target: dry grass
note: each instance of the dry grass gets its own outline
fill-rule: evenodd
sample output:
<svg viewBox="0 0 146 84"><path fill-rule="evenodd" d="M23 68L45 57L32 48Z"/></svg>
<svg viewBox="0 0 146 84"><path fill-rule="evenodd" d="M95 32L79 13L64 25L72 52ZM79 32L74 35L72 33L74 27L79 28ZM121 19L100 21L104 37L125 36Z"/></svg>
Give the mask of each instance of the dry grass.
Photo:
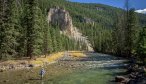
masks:
<svg viewBox="0 0 146 84"><path fill-rule="evenodd" d="M38 58L36 58L32 60L28 59L16 60L12 60L6 61L0 64L3 65L7 65L5 66L9 65L13 65L26 64L31 64L39 66L41 66L45 63L52 63L56 61L64 56L64 52L57 52L59 53L55 53L51 54L45 58L45 56L41 56ZM79 58L84 57L86 56L83 51L69 51L68 54L69 52L69 56L71 56L75 58Z"/></svg>
<svg viewBox="0 0 146 84"><path fill-rule="evenodd" d="M41 65L45 62L49 63L57 61L59 59L64 56L64 52L57 52L59 53L50 54L52 55L45 57L47 58L43 58L43 56L40 58L36 58L35 60L31 60L30 63L32 64ZM83 53L85 52L79 51L69 51L69 56L74 56L72 57L79 58L87 56Z"/></svg>
<svg viewBox="0 0 146 84"><path fill-rule="evenodd" d="M86 56L83 51L69 51L69 55L75 57L79 58L84 57Z"/></svg>
<svg viewBox="0 0 146 84"><path fill-rule="evenodd" d="M46 58L42 56L42 57L34 59L36 60L31 60L30 63L33 64L38 64L36 65L40 64L41 65L45 62L50 63L55 61L62 57L63 57L63 52L57 52L59 53L55 53L48 56Z"/></svg>
<svg viewBox="0 0 146 84"><path fill-rule="evenodd" d="M55 61L64 56L64 54L63 56L64 52L59 52L54 54L52 54L49 58L48 56L47 61L51 62Z"/></svg>
<svg viewBox="0 0 146 84"><path fill-rule="evenodd" d="M39 58L36 58L32 60L28 59L18 60L11 60L5 61L1 63L0 64L1 65L6 65L4 66L13 65L26 64L40 65L43 65L45 63L50 63L54 62L65 55L62 55L65 53L63 52L57 52L59 53L55 53L51 54L45 58L44 56L40 56Z"/></svg>

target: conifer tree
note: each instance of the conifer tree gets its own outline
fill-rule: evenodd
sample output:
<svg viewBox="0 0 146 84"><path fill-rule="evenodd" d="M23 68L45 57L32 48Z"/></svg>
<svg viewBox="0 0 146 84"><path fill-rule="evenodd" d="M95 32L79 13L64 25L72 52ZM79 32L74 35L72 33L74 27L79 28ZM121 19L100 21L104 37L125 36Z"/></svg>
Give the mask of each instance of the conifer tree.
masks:
<svg viewBox="0 0 146 84"><path fill-rule="evenodd" d="M125 23L126 21L125 29L125 55L127 56L131 56L132 54L132 50L134 45L133 42L134 38L136 38L135 35L136 35L135 30L136 25L135 27L136 23L136 21L135 16L136 18L135 14L134 9L131 9L127 11L128 13L126 14L128 14L126 18L126 19Z"/></svg>
<svg viewBox="0 0 146 84"><path fill-rule="evenodd" d="M42 12L38 5L38 0L34 0L33 4L34 4L33 8L34 14L33 18L34 18L33 32L34 36L33 35L34 42L33 46L34 50L33 51L33 55L37 56L42 54L42 50L41 50L43 43L43 34L44 24L43 20L44 20Z"/></svg>
<svg viewBox="0 0 146 84"><path fill-rule="evenodd" d="M137 47L136 51L138 58L140 58L143 63L144 64L145 64L146 52L146 27L143 27L143 28L139 34L139 38L137 42Z"/></svg>
<svg viewBox="0 0 146 84"><path fill-rule="evenodd" d="M48 26L47 24L43 19L44 25L44 27L43 31L44 29L43 34L44 34L43 37L43 47L42 45L43 49L43 53L45 56L46 58L47 54L50 54L47 52L51 52L51 47L52 49L51 45L52 41L51 43L51 38L49 37L51 37L49 28L49 24Z"/></svg>
<svg viewBox="0 0 146 84"><path fill-rule="evenodd" d="M26 56L31 58L36 55L40 54L40 48L43 41L42 40L42 32L43 32L41 28L42 28L40 21L41 19L41 15L40 11L41 12L38 6L38 0L26 0L25 5L25 12L24 10L25 14L24 19L24 24L23 24L26 31L26 47L27 45L26 50Z"/></svg>
<svg viewBox="0 0 146 84"><path fill-rule="evenodd" d="M124 34L123 23L123 19L118 17L123 17L122 13L121 15L117 13L116 14L115 16L116 18L113 29L112 36L112 45L113 47L112 48L114 53L118 55L122 56L122 52L124 48L124 37L125 39Z"/></svg>
<svg viewBox="0 0 146 84"><path fill-rule="evenodd" d="M0 32L1 32L0 37L1 38L0 43L0 59L8 59L13 57L13 55L14 57L16 53L15 48L17 43L16 40L16 36L17 32L15 30L15 22L16 18L15 20L14 15L15 12L12 11L16 9L15 8L14 4L15 6L14 2L15 4L14 0L1 0L0 3L1 5L0 12L1 10L0 14L1 18L0 25L1 23Z"/></svg>

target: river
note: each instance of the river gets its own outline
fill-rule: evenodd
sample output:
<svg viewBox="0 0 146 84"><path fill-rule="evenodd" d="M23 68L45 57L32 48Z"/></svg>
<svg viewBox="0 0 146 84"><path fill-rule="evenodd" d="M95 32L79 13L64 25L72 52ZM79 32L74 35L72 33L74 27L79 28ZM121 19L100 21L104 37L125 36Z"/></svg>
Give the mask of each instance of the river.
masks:
<svg viewBox="0 0 146 84"><path fill-rule="evenodd" d="M114 84L113 80L115 76L121 74L119 75L124 74L125 71L124 66L126 66L126 62L127 60L117 57L109 55L96 53L85 53L89 56L78 59L73 59L69 56L65 56L62 58L57 62L53 64L48 65L44 67L46 71L45 78L44 76L43 80L40 80L39 72L41 68L41 67L34 68L21 70L13 71L9 71L1 72L0 75L0 84Z"/></svg>

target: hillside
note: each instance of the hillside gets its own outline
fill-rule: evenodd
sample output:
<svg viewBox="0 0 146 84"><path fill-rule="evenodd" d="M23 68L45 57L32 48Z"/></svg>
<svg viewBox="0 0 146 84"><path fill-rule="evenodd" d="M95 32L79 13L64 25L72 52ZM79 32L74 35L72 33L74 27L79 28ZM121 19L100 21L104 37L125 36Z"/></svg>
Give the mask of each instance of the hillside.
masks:
<svg viewBox="0 0 146 84"><path fill-rule="evenodd" d="M123 9L118 8L101 4L95 4L85 3L81 3L71 2L63 0L56 0L50 1L52 0L47 1L47 0L39 3L44 4L50 4L48 5L40 5L40 6L42 9L47 8L46 10L49 10L50 8L59 7L68 11L70 15L73 20L73 26L77 27L77 28L84 36L88 38L91 44L95 51L107 53L113 53L113 49L114 41L112 41L116 39L113 39L113 30L114 30L117 19L117 14L118 16L118 18L122 20L123 19L119 17L122 17L125 12ZM146 22L146 15L142 14L139 14L135 13L136 17L136 23L137 27L136 31L140 31L138 30L142 28L141 27L145 26ZM125 23L120 23L123 24ZM138 36L138 33L137 34Z"/></svg>
<svg viewBox="0 0 146 84"><path fill-rule="evenodd" d="M115 44L116 39L115 41L116 36L115 33L117 30L115 31L116 25L117 24L122 24L118 27L124 28L124 26L122 26L123 22L121 16L123 16L125 12L124 10L110 6L105 5L101 4L91 4L79 3L71 2L63 0L35 0L31 2L32 1L26 0L15 0L11 2L0 3L3 4L7 4L5 5L1 5L2 10L0 10L0 14L2 18L0 22L2 24L1 27L2 28L0 31L3 33L0 35L1 39L0 41L1 49L0 53L1 51L0 59L10 59L15 58L28 57L32 58L36 56L43 55L47 55L51 53L56 52L70 50L88 50L86 46L89 46L94 49L94 51L106 53L110 53L115 54L118 50ZM62 28L60 28L59 24L52 24L48 23L48 14L50 10L51 9L56 8L58 7L66 11L68 14L70 18L68 18L72 24L73 28L73 30L77 32L73 35L72 33L71 38L70 38L69 34L62 34L60 33ZM133 30L137 31L136 36L136 41L132 41L134 44L137 41L139 33L143 26L145 26L146 22L146 15L140 14L134 14L139 17L136 18L135 28L137 28ZM120 45L124 50L120 50L121 53L125 53L124 48L126 46L126 42L123 42L123 39L120 39L121 43L125 43L124 44L124 46ZM79 39L83 39L85 41L77 41L77 39L72 39L74 35L76 35L75 37ZM119 37L123 35L123 32ZM126 39L124 39L124 41L126 41Z"/></svg>
<svg viewBox="0 0 146 84"><path fill-rule="evenodd" d="M90 42L89 42L88 38L82 35L82 33L80 33L78 29L73 25L72 19L69 13L69 12L64 9L62 9L58 7L56 8L50 8L49 12L48 13L48 24L53 25L58 25L58 26L60 30L60 34L66 35L68 38L75 40L75 42L81 43L85 45L86 48L87 46L87 51L93 51L93 49Z"/></svg>

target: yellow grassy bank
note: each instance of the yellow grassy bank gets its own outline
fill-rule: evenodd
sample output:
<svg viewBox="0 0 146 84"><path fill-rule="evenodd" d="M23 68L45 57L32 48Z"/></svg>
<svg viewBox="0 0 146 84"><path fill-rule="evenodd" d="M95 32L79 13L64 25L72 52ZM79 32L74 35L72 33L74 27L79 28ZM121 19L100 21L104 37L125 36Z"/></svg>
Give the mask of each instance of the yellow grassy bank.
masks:
<svg viewBox="0 0 146 84"><path fill-rule="evenodd" d="M57 52L59 53L55 53L48 56L46 58L42 56L42 57L34 59L36 60L32 60L31 59L30 64L42 64L46 62L46 63L50 63L56 61L60 58L64 56L64 52Z"/></svg>
<svg viewBox="0 0 146 84"><path fill-rule="evenodd" d="M70 51L68 52L70 56L78 58L83 57L85 57L86 56L84 52L82 51Z"/></svg>
<svg viewBox="0 0 146 84"><path fill-rule="evenodd" d="M61 52L50 54L51 55L44 57L46 56L41 56L37 58L31 60L29 59L16 60L12 60L6 61L0 63L0 70L8 70L15 69L19 69L28 68L26 67L30 65L35 66L43 66L47 64L53 63L60 59L61 58L65 55L66 52L67 54L67 55L72 57L76 59L77 57L77 59L83 57L87 56L83 53L85 52L79 51L67 51L65 52Z"/></svg>
<svg viewBox="0 0 146 84"><path fill-rule="evenodd" d="M34 59L36 60L32 60L31 59L30 64L41 64L42 65L44 63L51 63L56 61L64 56L65 52L57 52L59 53L55 53L50 55L45 58L43 58L43 56L39 58ZM83 53L85 52L79 51L67 51L68 55L76 58L84 57L87 56Z"/></svg>

